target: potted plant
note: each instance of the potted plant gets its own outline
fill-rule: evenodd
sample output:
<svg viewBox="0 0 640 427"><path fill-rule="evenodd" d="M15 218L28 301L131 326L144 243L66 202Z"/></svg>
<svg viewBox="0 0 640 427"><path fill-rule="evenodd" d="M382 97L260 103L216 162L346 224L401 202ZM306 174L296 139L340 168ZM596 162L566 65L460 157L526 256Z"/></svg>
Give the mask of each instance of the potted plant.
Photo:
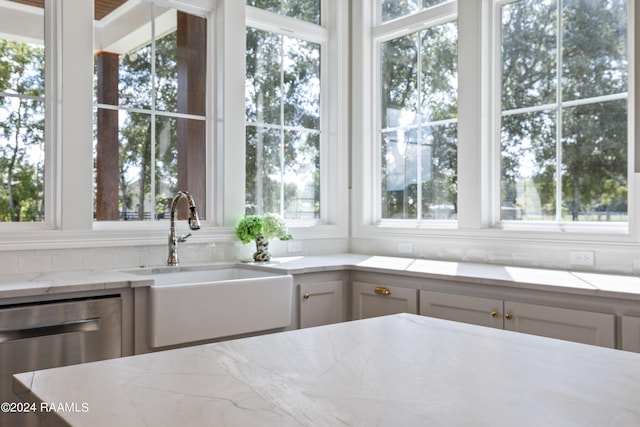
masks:
<svg viewBox="0 0 640 427"><path fill-rule="evenodd" d="M288 232L286 224L283 218L276 214L268 213L264 215L245 215L236 226L235 231L236 236L245 244L255 240L256 244L256 252L252 255L255 262L269 262L272 256L268 250L269 239L276 238L283 240L288 240L293 239Z"/></svg>

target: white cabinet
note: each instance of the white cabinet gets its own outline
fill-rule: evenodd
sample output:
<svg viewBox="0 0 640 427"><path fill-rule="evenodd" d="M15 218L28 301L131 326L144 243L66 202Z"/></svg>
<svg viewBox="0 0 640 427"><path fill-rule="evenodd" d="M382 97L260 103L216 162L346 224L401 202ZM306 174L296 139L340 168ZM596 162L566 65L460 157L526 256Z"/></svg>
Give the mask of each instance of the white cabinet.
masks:
<svg viewBox="0 0 640 427"><path fill-rule="evenodd" d="M615 315L562 308L505 301L504 303L505 329L537 335L602 346L611 348L615 348Z"/></svg>
<svg viewBox="0 0 640 427"><path fill-rule="evenodd" d="M400 313L408 313L417 314L418 305L417 300L418 291L415 289L393 286L389 286L355 281L353 283L353 299L352 316L354 320L385 315Z"/></svg>
<svg viewBox="0 0 640 427"><path fill-rule="evenodd" d="M340 322L345 321L344 308L344 284L342 280L321 282L305 283L299 284L299 327L304 328Z"/></svg>
<svg viewBox="0 0 640 427"><path fill-rule="evenodd" d="M625 315L622 316L621 325L622 329L621 340L622 338L621 349L623 350L635 352L640 352L640 317L637 317Z"/></svg>
<svg viewBox="0 0 640 427"><path fill-rule="evenodd" d="M427 291L420 291L420 314L428 316L498 328L548 337L608 347L615 348L615 315L563 308L493 299ZM640 321L636 331L640 341Z"/></svg>
<svg viewBox="0 0 640 427"><path fill-rule="evenodd" d="M427 316L502 329L504 324L504 318L502 314L503 304L503 300L467 296L427 291L420 291L420 314Z"/></svg>

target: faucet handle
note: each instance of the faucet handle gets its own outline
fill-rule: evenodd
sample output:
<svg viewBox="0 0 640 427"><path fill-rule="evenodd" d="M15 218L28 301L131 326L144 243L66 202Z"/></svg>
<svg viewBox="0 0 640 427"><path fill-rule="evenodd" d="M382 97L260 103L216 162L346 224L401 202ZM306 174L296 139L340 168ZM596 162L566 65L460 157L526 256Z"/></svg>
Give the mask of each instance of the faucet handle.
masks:
<svg viewBox="0 0 640 427"><path fill-rule="evenodd" d="M187 235L183 235L178 237L178 242L182 243L186 241L188 237L189 237L193 234L189 233Z"/></svg>

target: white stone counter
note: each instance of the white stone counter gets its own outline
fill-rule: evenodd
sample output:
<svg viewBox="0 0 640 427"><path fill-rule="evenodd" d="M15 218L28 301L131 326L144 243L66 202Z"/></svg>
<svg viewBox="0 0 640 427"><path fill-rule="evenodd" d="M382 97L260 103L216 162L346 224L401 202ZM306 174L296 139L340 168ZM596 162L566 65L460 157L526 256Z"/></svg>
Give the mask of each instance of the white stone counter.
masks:
<svg viewBox="0 0 640 427"><path fill-rule="evenodd" d="M73 292L79 292L126 288L137 286L148 286L152 284L152 280L146 279L142 276L137 276L117 271L103 270L85 270L81 271L74 271L52 272L37 274L28 274L0 276L0 300L4 298L29 297L36 297Z"/></svg>
<svg viewBox="0 0 640 427"><path fill-rule="evenodd" d="M261 264L250 263L251 268L259 268L295 274L321 272L339 269L344 270L397 274L421 278L446 280L487 285L492 285L584 295L640 300L640 278L632 276L604 274L559 270L555 270L460 262L351 254L339 254L327 256L278 258L269 263Z"/></svg>
<svg viewBox="0 0 640 427"><path fill-rule="evenodd" d="M640 426L640 354L621 351L407 314L388 316L98 362L19 374L14 379L14 391L37 410L43 406L52 411L40 413L43 425L100 426L353 426L606 426Z"/></svg>
<svg viewBox="0 0 640 427"><path fill-rule="evenodd" d="M335 254L337 255L275 258L272 262L262 264L250 263L238 263L245 268L262 269L289 274L299 274L332 271L357 271L396 274L412 277L446 280L475 284L492 285L583 295L640 300L640 277L616 275L483 264L354 254ZM150 286L154 282L147 275L130 273L125 270L86 270L82 271L54 272L26 275L0 276L0 299L29 296L44 296L52 294L132 287ZM232 261L178 267L159 266L155 269L203 268L234 265Z"/></svg>

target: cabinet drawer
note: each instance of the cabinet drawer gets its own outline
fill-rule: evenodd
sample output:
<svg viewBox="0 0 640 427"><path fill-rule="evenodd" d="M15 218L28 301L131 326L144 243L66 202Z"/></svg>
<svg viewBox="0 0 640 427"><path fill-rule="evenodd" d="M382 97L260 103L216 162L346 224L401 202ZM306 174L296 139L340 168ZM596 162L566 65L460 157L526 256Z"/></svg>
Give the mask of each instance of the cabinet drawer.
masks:
<svg viewBox="0 0 640 427"><path fill-rule="evenodd" d="M503 301L501 300L428 291L420 291L420 314L427 316L502 329L504 320L502 311Z"/></svg>
<svg viewBox="0 0 640 427"><path fill-rule="evenodd" d="M414 289L353 281L353 319L359 319L401 313L408 313L417 314L417 299L418 291Z"/></svg>
<svg viewBox="0 0 640 427"><path fill-rule="evenodd" d="M548 337L601 346L615 348L615 318L614 314L608 314L561 308L505 301L504 305L505 317L505 329L515 331Z"/></svg>

